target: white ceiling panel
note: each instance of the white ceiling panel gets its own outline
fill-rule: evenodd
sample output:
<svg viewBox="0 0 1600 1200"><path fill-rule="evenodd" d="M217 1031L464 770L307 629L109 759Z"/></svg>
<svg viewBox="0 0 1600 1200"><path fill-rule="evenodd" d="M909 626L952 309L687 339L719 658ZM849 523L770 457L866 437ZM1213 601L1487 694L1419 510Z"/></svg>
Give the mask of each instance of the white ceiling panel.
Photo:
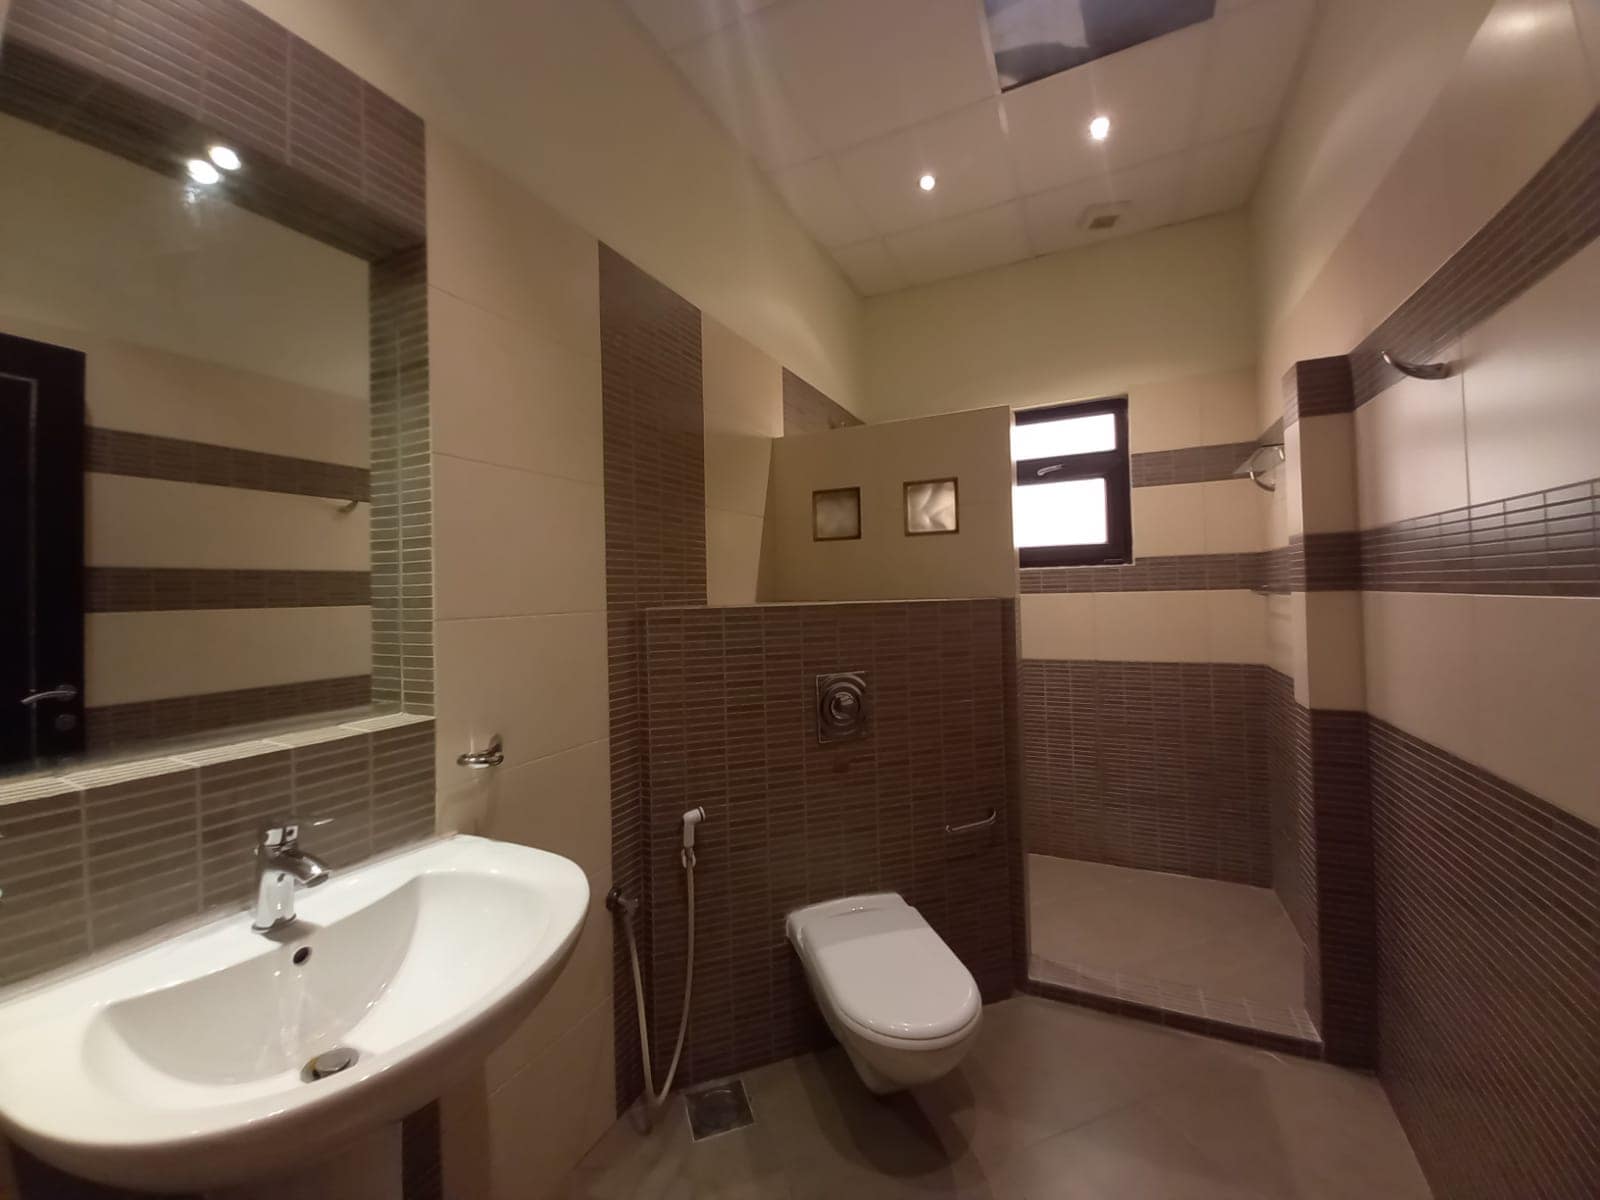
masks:
<svg viewBox="0 0 1600 1200"><path fill-rule="evenodd" d="M1277 127L1319 0L1219 0L1214 18L1000 94L980 0L623 0L719 119L765 170L802 225L833 254L860 292L871 294L1086 244L1237 207L1249 201ZM1126 200L1132 207L1109 231L1080 228L1085 206ZM1101 114L1112 122L1104 143L1089 138L1088 122ZM930 193L917 187L924 172L938 181Z"/></svg>
<svg viewBox="0 0 1600 1200"><path fill-rule="evenodd" d="M921 284L1019 260L1030 256L1020 206L1014 201L996 207L936 222L886 238L890 253L903 271L909 284Z"/></svg>
<svg viewBox="0 0 1600 1200"><path fill-rule="evenodd" d="M997 85L981 32L981 9L976 0L800 0L768 8L750 20L769 46L784 85L825 151L836 151L994 95Z"/></svg>
<svg viewBox="0 0 1600 1200"><path fill-rule="evenodd" d="M889 253L882 239L875 238L855 244L831 248L830 252L860 293L869 296L899 290L907 285L906 277Z"/></svg>
<svg viewBox="0 0 1600 1200"><path fill-rule="evenodd" d="M878 234L888 234L1002 203L1015 195L998 100L991 99L839 153L836 158L846 188L872 221ZM935 175L936 187L924 192L918 183L923 173Z"/></svg>
<svg viewBox="0 0 1600 1200"><path fill-rule="evenodd" d="M791 209L817 240L827 247L858 242L873 236L876 231L861 207L843 185L838 164L831 158L821 157L799 165L774 171L771 178Z"/></svg>
<svg viewBox="0 0 1600 1200"><path fill-rule="evenodd" d="M1212 22L1214 39L1195 131L1196 138L1205 140L1246 130L1277 114L1286 98L1313 15L1313 0L1265 0L1221 15Z"/></svg>
<svg viewBox="0 0 1600 1200"><path fill-rule="evenodd" d="M1174 220L1178 191L1184 172L1183 155L1174 156L1028 197L1023 202L1031 250L1037 254L1052 253L1158 227ZM1126 203L1129 207L1111 230L1090 230L1083 227L1084 211L1092 205Z"/></svg>
<svg viewBox="0 0 1600 1200"><path fill-rule="evenodd" d="M626 0L627 6L664 49L675 50L738 19L743 11L739 0Z"/></svg>
<svg viewBox="0 0 1600 1200"><path fill-rule="evenodd" d="M743 24L735 24L701 40L673 55L674 62L729 131L769 170L808 161L821 151L780 87L773 67Z"/></svg>
<svg viewBox="0 0 1600 1200"><path fill-rule="evenodd" d="M1271 126L1264 126L1255 130L1195 146L1184 153L1184 169L1174 219L1184 220L1234 209L1247 203L1260 175L1273 131Z"/></svg>

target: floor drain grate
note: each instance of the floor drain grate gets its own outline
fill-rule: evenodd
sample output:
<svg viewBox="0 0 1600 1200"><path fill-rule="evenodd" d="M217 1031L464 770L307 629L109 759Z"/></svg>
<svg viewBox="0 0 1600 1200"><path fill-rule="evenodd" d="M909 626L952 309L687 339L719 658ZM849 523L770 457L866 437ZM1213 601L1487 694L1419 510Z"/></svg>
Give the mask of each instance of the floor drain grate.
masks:
<svg viewBox="0 0 1600 1200"><path fill-rule="evenodd" d="M754 1118L743 1082L739 1078L704 1086L684 1093L685 1100L692 1136L696 1141L752 1125Z"/></svg>

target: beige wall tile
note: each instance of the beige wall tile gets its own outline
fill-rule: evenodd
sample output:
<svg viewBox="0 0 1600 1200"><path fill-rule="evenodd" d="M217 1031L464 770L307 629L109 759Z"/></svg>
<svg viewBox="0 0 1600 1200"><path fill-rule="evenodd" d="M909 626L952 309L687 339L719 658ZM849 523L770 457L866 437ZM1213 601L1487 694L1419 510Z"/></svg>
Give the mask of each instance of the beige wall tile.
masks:
<svg viewBox="0 0 1600 1200"><path fill-rule="evenodd" d="M615 1121L612 1015L609 996L549 1047L547 1051L490 1094L488 1127L490 1188L486 1200L544 1200L563 1195L566 1173Z"/></svg>
<svg viewBox="0 0 1600 1200"><path fill-rule="evenodd" d="M1137 453L1252 440L1262 431L1257 416L1255 367L1245 366L1151 383L1137 383L1129 389L1130 449Z"/></svg>
<svg viewBox="0 0 1600 1200"><path fill-rule="evenodd" d="M767 437L740 433L715 432L708 429L704 436L704 483L706 505L710 507L762 517L765 513L773 440Z"/></svg>
<svg viewBox="0 0 1600 1200"><path fill-rule="evenodd" d="M1158 592L1097 593L1093 595L1097 658L1104 661L1144 661L1205 662L1210 655L1206 593L1199 591Z"/></svg>
<svg viewBox="0 0 1600 1200"><path fill-rule="evenodd" d="M1466 369L1464 379L1467 462L1473 503L1570 484L1600 475L1600 405L1594 391L1600 374L1600 339L1596 335L1596 314L1600 312L1600 243L1593 243L1527 293L1474 329L1464 340Z"/></svg>
<svg viewBox="0 0 1600 1200"><path fill-rule="evenodd" d="M1275 473L1272 481L1276 490L1274 494L1283 497L1283 526L1289 540L1305 531L1301 477L1301 423L1297 421L1284 429L1285 461Z"/></svg>
<svg viewBox="0 0 1600 1200"><path fill-rule="evenodd" d="M437 617L441 619L603 610L604 604L604 515L602 487L436 454L434 460L434 525Z"/></svg>
<svg viewBox="0 0 1600 1200"><path fill-rule="evenodd" d="M89 613L85 619L86 700L96 706L367 674L371 665L370 610L364 606L341 607L103 613Z"/></svg>
<svg viewBox="0 0 1600 1200"><path fill-rule="evenodd" d="M530 332L526 326L498 316L437 288L429 289L430 380L435 452L597 484L603 481L600 359Z"/></svg>
<svg viewBox="0 0 1600 1200"><path fill-rule="evenodd" d="M611 883L610 809L608 742L601 740L535 761L476 773L454 796L444 801L443 827L537 847L569 858L583 868L590 885L590 906L586 924L569 961L532 1013L489 1058L484 1074L491 1091L535 1059L606 997L610 990L612 921L603 904Z"/></svg>
<svg viewBox="0 0 1600 1200"><path fill-rule="evenodd" d="M1582 598L1471 596L1472 646L1467 654L1478 713L1471 741L1445 747L1589 821L1600 824L1600 738L1596 738L1596 719L1600 712L1600 599Z"/></svg>
<svg viewBox="0 0 1600 1200"><path fill-rule="evenodd" d="M1201 554L1206 552L1206 513L1204 496L1207 486L1201 483L1132 488L1131 505L1135 559L1156 556Z"/></svg>
<svg viewBox="0 0 1600 1200"><path fill-rule="evenodd" d="M597 241L562 218L526 189L488 165L430 124L427 139L428 268L430 285L512 321L518 327L595 357L599 352Z"/></svg>
<svg viewBox="0 0 1600 1200"><path fill-rule="evenodd" d="M361 504L349 512L340 511L341 502L329 499L88 472L86 479L85 559L90 565L254 569L363 570L369 566L369 505Z"/></svg>
<svg viewBox="0 0 1600 1200"><path fill-rule="evenodd" d="M1248 479L1209 482L1189 487L1198 487L1204 511L1204 552L1210 554L1253 552L1266 549L1270 545L1267 525L1272 496Z"/></svg>
<svg viewBox="0 0 1600 1200"><path fill-rule="evenodd" d="M760 517L717 509L706 508L707 598L711 606L754 604L758 599L765 523Z"/></svg>
<svg viewBox="0 0 1600 1200"><path fill-rule="evenodd" d="M457 755L470 748L483 748L495 733L502 735L508 766L526 763L606 736L608 728L606 632L603 612L442 621L436 624L437 736L438 785L442 793L450 793L472 773L454 763Z"/></svg>
<svg viewBox="0 0 1600 1200"><path fill-rule="evenodd" d="M1467 454L1461 376L1454 375L1438 382L1405 378L1362 406L1354 413L1359 522L1364 529L1467 505ZM1452 346L1440 356L1447 361L1459 362L1460 348Z"/></svg>
<svg viewBox="0 0 1600 1200"><path fill-rule="evenodd" d="M1361 594L1364 623L1367 711L1432 743L1458 753L1472 743L1475 713L1471 596L1370 592Z"/></svg>
<svg viewBox="0 0 1600 1200"><path fill-rule="evenodd" d="M1268 640L1268 624L1267 597L1244 590L1220 590L1205 592L1206 600L1209 661L1231 663L1268 664L1272 661Z"/></svg>
<svg viewBox="0 0 1600 1200"><path fill-rule="evenodd" d="M1307 696L1310 707L1355 711L1364 709L1366 701L1363 624L1361 592L1305 592Z"/></svg>
<svg viewBox="0 0 1600 1200"><path fill-rule="evenodd" d="M1299 439L1300 494L1302 529L1305 534L1348 531L1358 529L1354 418L1350 413L1301 418L1297 424Z"/></svg>
<svg viewBox="0 0 1600 1200"><path fill-rule="evenodd" d="M708 315L702 315L702 366L705 431L774 438L783 436L782 385L782 365Z"/></svg>
<svg viewBox="0 0 1600 1200"><path fill-rule="evenodd" d="M1373 246L1362 283L1372 324L1399 305L1485 223L1560 146L1595 104L1569 0L1500 0L1483 22L1447 86L1372 197L1356 226Z"/></svg>
<svg viewBox="0 0 1600 1200"><path fill-rule="evenodd" d="M1095 595L1086 594L1024 594L1019 599L1021 656L1026 659L1042 660L1087 661L1097 658L1095 627Z"/></svg>
<svg viewBox="0 0 1600 1200"><path fill-rule="evenodd" d="M1282 675L1292 678L1295 672L1297 655L1294 643L1295 629L1295 608L1292 597L1286 594L1271 594L1263 598L1264 612L1263 622L1266 647L1265 663Z"/></svg>

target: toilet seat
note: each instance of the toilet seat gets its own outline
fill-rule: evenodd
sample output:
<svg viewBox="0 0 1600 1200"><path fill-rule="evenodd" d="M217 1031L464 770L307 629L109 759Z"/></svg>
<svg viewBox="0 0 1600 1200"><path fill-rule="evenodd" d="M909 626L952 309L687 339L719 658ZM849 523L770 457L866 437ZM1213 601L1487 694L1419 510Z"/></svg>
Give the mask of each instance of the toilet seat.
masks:
<svg viewBox="0 0 1600 1200"><path fill-rule="evenodd" d="M965 1039L981 1016L981 998L972 975L914 907L892 892L825 902L790 913L787 930L812 979L836 1017L861 1038L883 1046L932 1051Z"/></svg>

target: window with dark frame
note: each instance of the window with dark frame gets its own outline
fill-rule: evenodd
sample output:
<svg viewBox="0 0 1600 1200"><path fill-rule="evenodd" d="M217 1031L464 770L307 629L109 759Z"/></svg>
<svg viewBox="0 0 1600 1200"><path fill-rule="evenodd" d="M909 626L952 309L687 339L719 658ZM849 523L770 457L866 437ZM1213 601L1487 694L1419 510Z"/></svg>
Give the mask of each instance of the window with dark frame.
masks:
<svg viewBox="0 0 1600 1200"><path fill-rule="evenodd" d="M1017 475L1013 499L1015 540L1021 567L1121 564L1132 561L1130 482L1126 395L1017 411L1014 415L1011 449Z"/></svg>

